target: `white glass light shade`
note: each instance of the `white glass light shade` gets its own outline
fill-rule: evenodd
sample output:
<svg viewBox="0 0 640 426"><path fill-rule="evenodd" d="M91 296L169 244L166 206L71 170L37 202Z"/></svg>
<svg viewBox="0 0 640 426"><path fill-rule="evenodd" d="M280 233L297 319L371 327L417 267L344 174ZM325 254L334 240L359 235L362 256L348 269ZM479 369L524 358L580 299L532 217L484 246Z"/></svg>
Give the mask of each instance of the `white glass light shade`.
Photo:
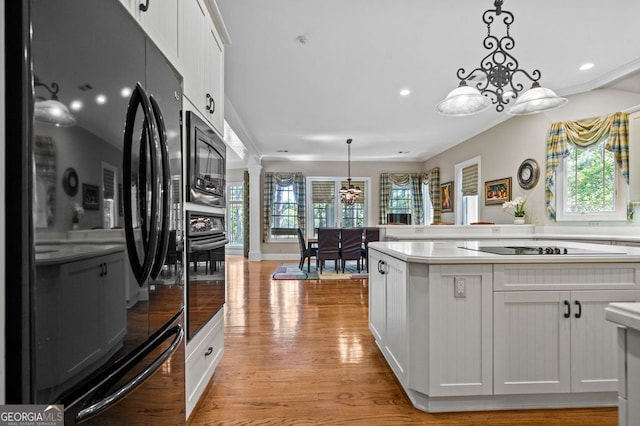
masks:
<svg viewBox="0 0 640 426"><path fill-rule="evenodd" d="M522 94L511 108L507 110L507 113L513 115L526 115L554 109L562 106L569 101L565 98L559 97L552 90L538 86L534 84L531 89Z"/></svg>
<svg viewBox="0 0 640 426"><path fill-rule="evenodd" d="M360 187L355 187L350 184L348 188L344 186L339 191L341 203L346 204L354 204L357 200L362 191L361 191Z"/></svg>
<svg viewBox="0 0 640 426"><path fill-rule="evenodd" d="M55 125L63 127L69 127L76 124L76 120L65 105L58 101L54 100L46 100L44 101L36 101L34 107L34 117L36 121Z"/></svg>
<svg viewBox="0 0 640 426"><path fill-rule="evenodd" d="M467 86L463 81L461 85L449 93L445 99L436 106L436 111L444 115L455 116L461 116L474 114L485 110L490 107L491 101L480 93L478 89Z"/></svg>

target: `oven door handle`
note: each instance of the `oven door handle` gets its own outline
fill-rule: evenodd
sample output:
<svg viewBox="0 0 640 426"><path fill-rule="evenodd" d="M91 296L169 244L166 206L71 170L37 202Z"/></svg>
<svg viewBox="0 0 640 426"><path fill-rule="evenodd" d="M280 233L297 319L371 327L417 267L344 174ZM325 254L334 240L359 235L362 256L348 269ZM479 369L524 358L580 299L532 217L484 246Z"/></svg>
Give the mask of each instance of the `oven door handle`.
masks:
<svg viewBox="0 0 640 426"><path fill-rule="evenodd" d="M184 337L184 328L179 324L166 330L153 340L140 351L143 356L155 349L174 335L172 343L159 356L132 379L112 393L78 412L75 419L78 424L90 419L111 407L132 392L162 366L177 349ZM117 377L121 377L137 364L133 361L127 371L116 371ZM102 386L108 386L113 382L108 379L102 383ZM101 390L101 386L94 390L96 394Z"/></svg>
<svg viewBox="0 0 640 426"><path fill-rule="evenodd" d="M129 262L138 284L142 287L149 276L154 262L158 243L158 195L159 189L155 183L158 166L158 158L157 149L159 144L154 118L149 99L142 85L138 82L130 98L127 110L125 125L123 153L123 203L125 227L125 233ZM140 203L144 208L140 213L144 216L141 222L144 250L144 257L141 263L138 256L133 226L132 215L133 215L131 198L133 134L136 114L139 105L141 106L145 117L141 144L148 145L150 149L151 169L151 207L149 211L146 207L146 188L138 188L138 195L144 198ZM140 169L138 173L144 172L146 176L146 170L141 166L146 159L140 158ZM147 225L146 216L148 212L150 214L149 222Z"/></svg>
<svg viewBox="0 0 640 426"><path fill-rule="evenodd" d="M168 248L170 231L169 226L169 217L171 197L170 172L168 148L165 122L159 105L155 98L151 94L150 102L159 138L159 142L158 153L161 166L161 172L157 177L161 182L161 187L162 199L160 225L161 226L158 247L155 253L153 266L150 272L150 277L155 280L162 269ZM153 183L158 185L158 182Z"/></svg>
<svg viewBox="0 0 640 426"><path fill-rule="evenodd" d="M230 241L226 238L223 240L211 243L202 243L204 244L197 243L193 243L193 242L190 244L191 252L205 251L210 250L216 249L225 246Z"/></svg>

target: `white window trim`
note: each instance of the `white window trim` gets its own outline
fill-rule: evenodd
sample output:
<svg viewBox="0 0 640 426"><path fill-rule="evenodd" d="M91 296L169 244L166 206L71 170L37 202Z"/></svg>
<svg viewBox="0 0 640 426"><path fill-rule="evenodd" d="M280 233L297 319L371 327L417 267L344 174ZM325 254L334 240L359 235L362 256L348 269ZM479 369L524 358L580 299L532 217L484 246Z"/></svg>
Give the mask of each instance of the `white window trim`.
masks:
<svg viewBox="0 0 640 426"><path fill-rule="evenodd" d="M481 175L482 177L481 168L481 156L477 156L455 165L455 176L454 183L455 199L454 203L456 213L455 214L456 218L455 221L456 225L461 225L463 220L462 201L463 198L461 185L462 181L462 170L466 167L476 164L478 165L478 198L482 195L483 191L481 181L482 183ZM478 210L480 209L480 204L478 201ZM480 211L478 211L478 218L480 216Z"/></svg>
<svg viewBox="0 0 640 426"><path fill-rule="evenodd" d="M582 213L565 213L566 194L565 175L565 167L566 156L558 166L556 170L555 191L555 199L556 222L600 222L605 221L610 222L627 221L627 206L629 198L629 185L623 182L617 163L615 165L615 171L616 183L614 188L616 200L616 211L613 213L600 213L596 214Z"/></svg>

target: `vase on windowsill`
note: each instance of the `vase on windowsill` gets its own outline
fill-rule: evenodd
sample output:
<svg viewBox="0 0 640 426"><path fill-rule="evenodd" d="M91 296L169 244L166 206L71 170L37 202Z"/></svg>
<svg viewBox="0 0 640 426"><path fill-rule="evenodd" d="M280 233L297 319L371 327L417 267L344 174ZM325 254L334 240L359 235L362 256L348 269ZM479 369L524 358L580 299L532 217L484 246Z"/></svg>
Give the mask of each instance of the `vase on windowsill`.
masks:
<svg viewBox="0 0 640 426"><path fill-rule="evenodd" d="M518 225L522 225L525 224L525 217L523 216L521 217L515 217L514 220L514 224Z"/></svg>

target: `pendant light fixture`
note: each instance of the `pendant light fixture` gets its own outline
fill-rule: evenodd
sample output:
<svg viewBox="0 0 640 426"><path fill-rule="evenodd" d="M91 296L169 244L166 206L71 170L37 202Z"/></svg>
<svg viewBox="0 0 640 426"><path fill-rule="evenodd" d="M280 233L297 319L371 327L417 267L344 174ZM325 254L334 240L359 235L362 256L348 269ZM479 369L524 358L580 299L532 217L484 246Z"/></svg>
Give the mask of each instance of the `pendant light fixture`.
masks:
<svg viewBox="0 0 640 426"><path fill-rule="evenodd" d="M347 139L348 151L348 173L347 186L342 186L339 192L340 196L341 203L346 204L353 204L357 202L358 196L362 193L360 187L352 185L351 181L350 170L350 150L352 139Z"/></svg>
<svg viewBox="0 0 640 426"><path fill-rule="evenodd" d="M450 92L445 99L436 106L436 110L444 115L459 116L474 114L487 109L493 104L498 112L502 112L512 99L517 99L514 105L505 112L515 115L525 115L557 108L567 103L567 99L559 97L551 90L539 86L541 72L537 69L530 73L520 68L517 60L510 52L516 44L509 32L510 26L514 21L514 15L510 12L502 9L503 0L494 0L494 9L485 10L482 17L488 32L483 42L484 47L492 50L480 61L480 66L467 73L464 68L458 68L457 77L460 81L459 87ZM493 21L502 21L506 28L505 35L499 36L491 33ZM526 78L532 83L531 88L518 98L518 94L523 91L524 87L522 83L514 81L514 77L520 78Z"/></svg>
<svg viewBox="0 0 640 426"><path fill-rule="evenodd" d="M36 97L34 108L34 117L36 121L55 125L61 127L69 127L76 124L76 120L65 105L58 100L57 94L59 90L59 86L56 82L52 82L50 87L44 83L41 82L36 75L34 81L34 90L39 87L44 87L51 95L50 101L42 97Z"/></svg>

